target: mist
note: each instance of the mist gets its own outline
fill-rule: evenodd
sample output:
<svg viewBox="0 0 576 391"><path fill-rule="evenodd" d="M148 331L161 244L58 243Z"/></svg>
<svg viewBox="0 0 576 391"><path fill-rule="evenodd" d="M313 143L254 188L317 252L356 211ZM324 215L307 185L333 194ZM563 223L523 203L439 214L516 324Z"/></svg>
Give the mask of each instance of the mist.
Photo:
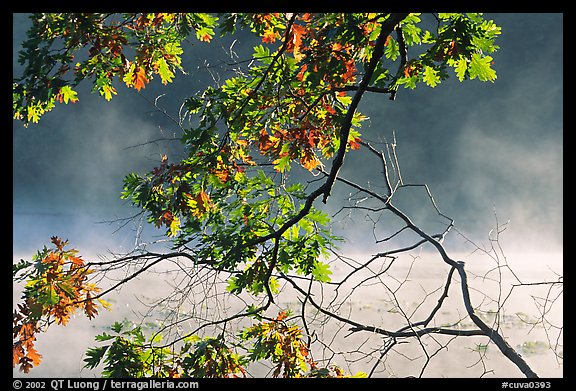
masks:
<svg viewBox="0 0 576 391"><path fill-rule="evenodd" d="M494 211L501 221L511 220L507 240L511 246L545 251L562 248L563 133L563 42L561 14L487 14L485 18L494 20L503 30L494 59L498 78L495 83L459 82L453 77L434 89L424 86L414 90L400 90L396 101L391 102L381 96L366 96L359 110L370 118L361 130L364 139L375 143L396 137L399 161L405 181L412 183L427 183L441 210L456 221L458 227L472 237L484 237L494 225ZM190 48L184 63L197 64L188 75L177 74L176 84L165 86L153 82L140 94L122 87L110 103L88 91L89 85L82 86L78 104L60 105L43 117L41 122L25 129L18 122L13 122L13 170L14 230L22 233L21 225L41 229L46 213L69 217L90 216L95 223L131 212L119 199L123 178L129 171L144 173L156 164L171 145L177 146L178 142L144 144L157 139L177 136L177 127L151 104L160 95L157 104L175 118L183 99L226 73L216 65L228 59L232 51L240 58L249 56L252 42L247 38L241 42L236 36L213 45L197 44ZM341 173L359 182L378 179L379 162L370 160L362 151L351 152ZM27 20L23 14L15 14L14 61ZM14 235L14 247L22 247L25 235ZM36 248L41 243L27 240L26 248ZM15 62L14 73L18 73L20 66ZM357 171L367 165L373 169ZM40 220L32 224L35 215Z"/></svg>

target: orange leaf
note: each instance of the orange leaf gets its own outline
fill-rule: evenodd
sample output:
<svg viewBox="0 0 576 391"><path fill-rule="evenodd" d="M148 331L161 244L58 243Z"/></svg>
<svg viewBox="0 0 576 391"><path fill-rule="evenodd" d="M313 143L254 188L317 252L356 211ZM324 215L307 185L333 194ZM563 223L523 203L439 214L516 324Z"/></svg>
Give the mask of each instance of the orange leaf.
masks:
<svg viewBox="0 0 576 391"><path fill-rule="evenodd" d="M138 90L139 91L143 88L145 88L145 86L148 82L149 81L146 76L146 73L143 67L139 67L137 71L135 72L134 73L133 80L134 88Z"/></svg>
<svg viewBox="0 0 576 391"><path fill-rule="evenodd" d="M277 33L271 30L266 30L262 38L262 42L267 43L274 43L276 39L277 35Z"/></svg>
<svg viewBox="0 0 576 391"><path fill-rule="evenodd" d="M356 70L355 63L353 59L346 61L344 64L346 68L346 72L342 75L342 79L344 83L354 78Z"/></svg>
<svg viewBox="0 0 576 391"><path fill-rule="evenodd" d="M412 69L412 67L410 66L406 66L404 69L404 76L406 77L410 77Z"/></svg>
<svg viewBox="0 0 576 391"><path fill-rule="evenodd" d="M79 266L83 266L84 264L83 258L79 257L70 256L69 259L73 264Z"/></svg>
<svg viewBox="0 0 576 391"><path fill-rule="evenodd" d="M221 181L219 182L225 183L228 181L230 174L230 170L226 168L221 169L213 170L212 173Z"/></svg>
<svg viewBox="0 0 576 391"><path fill-rule="evenodd" d="M58 306L59 307L55 307L53 311L50 312L54 315L55 319L56 317L57 324L66 326L68 323L70 319L71 313L67 308L71 308L70 307Z"/></svg>
<svg viewBox="0 0 576 391"><path fill-rule="evenodd" d="M42 355L37 352L35 348L30 347L28 348L27 357L31 360L32 366L37 366L39 365L41 361Z"/></svg>
<svg viewBox="0 0 576 391"><path fill-rule="evenodd" d="M34 333L35 335L36 328L34 324L30 323L26 323L21 326L20 331L21 336L20 341L26 345L31 344L33 345L33 341L35 340Z"/></svg>
<svg viewBox="0 0 576 391"><path fill-rule="evenodd" d="M209 206L211 203L210 196L209 198L208 194L203 191L201 191L199 195L204 205Z"/></svg>
<svg viewBox="0 0 576 391"><path fill-rule="evenodd" d="M277 318L275 319L278 321L285 320L283 319L287 318L287 311L280 311L278 314Z"/></svg>
<svg viewBox="0 0 576 391"><path fill-rule="evenodd" d="M292 49L294 57L297 61L301 61L305 56L305 55L301 53L302 41L302 37L306 35L308 31L305 27L298 25L293 25L292 31L293 31Z"/></svg>
<svg viewBox="0 0 576 391"><path fill-rule="evenodd" d="M320 162L316 157L312 151L306 150L300 160L301 163L303 167L310 171L311 171L315 168L320 165Z"/></svg>
<svg viewBox="0 0 576 391"><path fill-rule="evenodd" d="M297 75L297 79L300 81L302 81L304 77L304 75L307 69L307 64L304 64L301 68L298 74Z"/></svg>
<svg viewBox="0 0 576 391"><path fill-rule="evenodd" d="M450 56L455 56L458 52L458 50L456 42L453 40L449 42L448 49L446 53L446 54Z"/></svg>
<svg viewBox="0 0 576 391"><path fill-rule="evenodd" d="M168 210L159 218L158 225L164 224L168 226L170 225L170 224L174 219L174 217L171 211L169 210Z"/></svg>
<svg viewBox="0 0 576 391"><path fill-rule="evenodd" d="M25 354L24 350L20 342L16 342L18 343L13 344L13 366L17 365L24 356Z"/></svg>

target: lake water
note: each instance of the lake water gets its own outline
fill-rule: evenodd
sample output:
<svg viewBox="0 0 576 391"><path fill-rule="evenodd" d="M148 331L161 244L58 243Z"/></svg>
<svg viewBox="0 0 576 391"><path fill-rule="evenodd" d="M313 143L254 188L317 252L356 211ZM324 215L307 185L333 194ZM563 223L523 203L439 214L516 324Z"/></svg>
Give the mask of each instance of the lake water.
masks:
<svg viewBox="0 0 576 391"><path fill-rule="evenodd" d="M532 254L517 254L507 256L506 262L515 272L516 278L503 264L504 259L499 259L501 268L496 268L496 261L486 256L463 255L454 258L464 260L468 271L472 303L479 308L478 314L491 325L496 321L494 312L498 309L498 302L504 303L499 320L499 329L510 345L518 351L540 377L563 377L563 361L547 347L557 344L556 354L563 356L563 334L559 328L563 326L563 304L561 295L552 306L542 300L559 296L561 288L544 285L515 286L510 293L511 284L518 284L517 277L525 284L547 281L557 281L563 270L562 253ZM331 303L341 316L392 331L405 324L407 316L412 322L425 318L441 295L448 268L436 255L421 254L416 257L400 257L380 279L372 279L360 284L363 278L359 272L339 289L337 298L332 289L314 290L314 300ZM54 325L45 334L39 335L36 347L43 356L43 362L26 376L32 377L98 377L99 372L83 369L84 352L90 347L98 346L93 337L101 333L114 322L126 318L136 321L147 308L145 304L156 297L171 296L175 300L178 295L171 292L170 284L178 284L166 270L158 270L133 281L125 288L110 295L112 311L104 311L90 322L81 314L74 317L66 327ZM399 342L376 367L373 377L388 377L420 376L427 377L522 377L520 371L502 355L494 344L488 344L488 338L479 336L454 338L440 335L430 335L419 340L412 339ZM311 324L329 347L316 344L313 352L315 360L326 356L350 373L360 371L369 372L375 364L384 343L382 336L365 332L350 333L349 325L331 321L324 324L325 319L310 312ZM455 275L445 304L433 319L431 326L452 325L457 322L462 329L474 327L466 316L462 301L459 280ZM181 311L195 311L196 315L229 315L241 308L240 298L232 298L224 305L217 307L206 298L206 302L195 307L181 299ZM281 307L299 313L301 296L287 287L267 313L273 317ZM202 294L223 294L223 280L219 288L199 286L189 294L198 302L203 302ZM342 263L331 265L333 282L340 279L350 270ZM270 369L260 365L249 368L254 377L264 377ZM376 274L390 265L376 260L371 266ZM548 323L544 326L531 324L541 317L544 310ZM19 287L14 288L13 303L19 300ZM369 255L355 255L354 259L361 261L369 259ZM26 377L15 367L13 377ZM360 351L370 353L371 360L364 359ZM14 256L15 260L30 255ZM192 321L181 325L194 325ZM342 359L347 351L347 361Z"/></svg>

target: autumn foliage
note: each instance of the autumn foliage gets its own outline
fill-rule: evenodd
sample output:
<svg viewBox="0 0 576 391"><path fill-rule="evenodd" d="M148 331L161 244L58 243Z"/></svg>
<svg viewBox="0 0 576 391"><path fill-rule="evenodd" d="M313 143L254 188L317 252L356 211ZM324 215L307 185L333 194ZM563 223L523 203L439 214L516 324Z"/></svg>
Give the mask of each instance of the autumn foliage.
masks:
<svg viewBox="0 0 576 391"><path fill-rule="evenodd" d="M90 282L88 277L91 272L76 250L63 248L69 243L53 236L51 240L54 246L52 250L45 248L34 257L32 262L22 261L14 266L13 275L16 281L26 281L21 303L17 307L13 314L13 366L19 365L21 370L28 373L31 368L38 365L41 360L41 356L35 348L36 335L55 322L60 325L67 325L72 314L80 309L90 320L98 314L98 307L108 307L108 303L96 297L101 288Z"/></svg>

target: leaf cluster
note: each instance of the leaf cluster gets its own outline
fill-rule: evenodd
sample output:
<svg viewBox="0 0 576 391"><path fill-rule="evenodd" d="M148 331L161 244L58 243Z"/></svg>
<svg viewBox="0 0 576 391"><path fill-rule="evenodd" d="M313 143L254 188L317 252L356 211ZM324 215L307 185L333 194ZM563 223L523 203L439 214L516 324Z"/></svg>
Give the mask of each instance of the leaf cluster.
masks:
<svg viewBox="0 0 576 391"><path fill-rule="evenodd" d="M68 241L64 241L57 237L52 237L52 243L55 248L51 250L45 247L34 256L31 262L22 260L17 264L13 266L13 280L18 281L26 281L22 297L23 302L18 304L13 314L13 366L20 365L20 370L27 374L32 367L40 364L41 356L34 347L37 333L43 331L54 321L58 324L65 325L69 322L71 316L80 308L90 320L98 314L98 306L109 307L108 303L95 297L100 290L95 284L88 281L88 275L92 272L81 257L77 255L78 251L74 249L63 249L68 245Z"/></svg>
<svg viewBox="0 0 576 391"><path fill-rule="evenodd" d="M160 333L156 332L149 338L145 337L142 327L127 321L121 323L117 322L111 326L111 334L105 332L94 338L103 345L88 349L85 360L85 368L94 369L103 364L102 376L107 378L126 377L139 377L182 378L197 377L206 378L247 377L246 367L251 363L267 360L275 365L272 377L351 377L335 364L322 369L312 358L309 347L304 340L302 330L296 325L288 321L288 311L280 311L278 316L267 321L261 320L241 331L238 336L240 344L233 348L224 338L222 334L216 337L207 337L201 338L195 335L187 336L179 348L159 345L162 340ZM241 346L248 354L240 354L236 352ZM366 377L365 373L360 372L352 377Z"/></svg>
<svg viewBox="0 0 576 391"><path fill-rule="evenodd" d="M92 91L98 93L109 101L117 92L113 82L117 79L121 80L126 86L140 91L155 75L159 76L163 84L172 83L175 70L183 71L181 60L182 52L181 43L193 30L198 40L207 42L213 37L215 18L206 14L168 13L113 14L93 13L37 13L30 16L32 25L19 53L18 61L24 68L22 75L13 81L13 117L22 121L26 127L29 123L37 123L42 115L53 109L56 103L78 102L76 88L80 82L86 79L92 79Z"/></svg>

